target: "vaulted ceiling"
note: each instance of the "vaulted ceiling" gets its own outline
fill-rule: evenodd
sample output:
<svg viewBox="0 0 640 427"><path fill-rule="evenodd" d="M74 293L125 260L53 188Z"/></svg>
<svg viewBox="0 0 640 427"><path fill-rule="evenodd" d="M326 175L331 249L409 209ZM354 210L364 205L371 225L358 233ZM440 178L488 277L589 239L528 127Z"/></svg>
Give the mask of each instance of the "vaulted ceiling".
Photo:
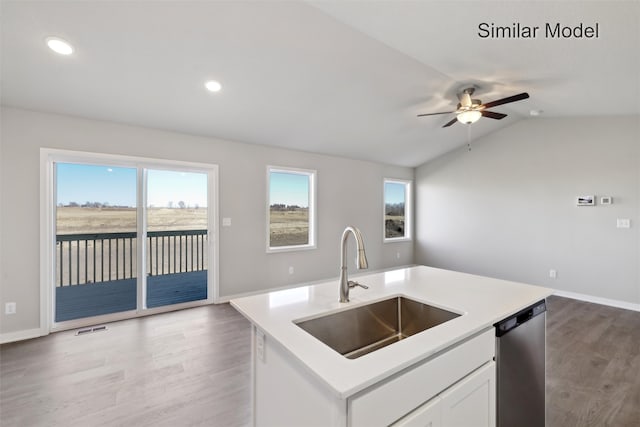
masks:
<svg viewBox="0 0 640 427"><path fill-rule="evenodd" d="M640 115L640 2L634 1L329 1L3 1L1 5L1 104L214 137L414 167L466 143L468 139L490 134L519 120L537 120L541 117ZM503 120L482 119L469 128L462 124L441 128L452 116L415 117L419 113L455 110L456 93L468 85L476 86L476 97L485 102L526 91L531 98L493 109L509 115ZM478 25L484 22L489 26L542 26L536 39L479 38ZM598 39L545 39L544 24L599 26ZM69 57L55 54L44 43L48 36L61 36L76 48ZM219 93L205 91L204 82L213 79L223 84ZM530 110L543 111L537 118Z"/></svg>

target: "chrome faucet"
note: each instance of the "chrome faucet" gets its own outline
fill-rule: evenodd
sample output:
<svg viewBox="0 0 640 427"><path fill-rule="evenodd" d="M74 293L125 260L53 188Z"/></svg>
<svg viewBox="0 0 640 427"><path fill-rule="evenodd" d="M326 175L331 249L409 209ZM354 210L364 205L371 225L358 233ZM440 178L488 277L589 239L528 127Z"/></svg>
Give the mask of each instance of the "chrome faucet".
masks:
<svg viewBox="0 0 640 427"><path fill-rule="evenodd" d="M358 228L349 226L345 228L345 229L342 235L341 244L341 262L340 285L340 302L343 303L349 302L349 291L351 287L360 286L368 290L368 287L357 282L349 281L347 277L346 252L346 246L349 233L353 234L356 241L357 250L356 261L358 269L364 269L368 268L368 264L365 251L363 239L361 233Z"/></svg>

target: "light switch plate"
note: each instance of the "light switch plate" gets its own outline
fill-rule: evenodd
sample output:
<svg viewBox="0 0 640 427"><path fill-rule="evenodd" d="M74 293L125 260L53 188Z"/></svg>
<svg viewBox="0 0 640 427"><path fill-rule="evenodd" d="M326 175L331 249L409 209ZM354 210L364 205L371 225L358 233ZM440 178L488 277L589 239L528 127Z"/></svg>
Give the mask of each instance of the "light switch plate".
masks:
<svg viewBox="0 0 640 427"><path fill-rule="evenodd" d="M222 218L222 225L223 227L227 227L231 226L231 218L227 217L223 217L225 218Z"/></svg>
<svg viewBox="0 0 640 427"><path fill-rule="evenodd" d="M617 221L617 228L630 228L631 225L630 220L631 219L625 218L618 218Z"/></svg>
<svg viewBox="0 0 640 427"><path fill-rule="evenodd" d="M7 302L5 305L5 314L8 315L12 314L16 314L16 303L14 302Z"/></svg>

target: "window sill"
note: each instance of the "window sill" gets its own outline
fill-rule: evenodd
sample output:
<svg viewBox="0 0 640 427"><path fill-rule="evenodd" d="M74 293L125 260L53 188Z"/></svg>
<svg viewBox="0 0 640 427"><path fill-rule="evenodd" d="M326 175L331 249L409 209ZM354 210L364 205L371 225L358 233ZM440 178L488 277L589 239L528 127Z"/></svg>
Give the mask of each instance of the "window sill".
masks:
<svg viewBox="0 0 640 427"><path fill-rule="evenodd" d="M318 247L314 244L312 245L302 245L290 246L272 247L268 247L266 251L266 253L274 253L289 252L302 251L313 250L317 248Z"/></svg>
<svg viewBox="0 0 640 427"><path fill-rule="evenodd" d="M412 238L410 237L399 237L397 238L385 238L383 239L383 243L391 243L408 242L412 241Z"/></svg>

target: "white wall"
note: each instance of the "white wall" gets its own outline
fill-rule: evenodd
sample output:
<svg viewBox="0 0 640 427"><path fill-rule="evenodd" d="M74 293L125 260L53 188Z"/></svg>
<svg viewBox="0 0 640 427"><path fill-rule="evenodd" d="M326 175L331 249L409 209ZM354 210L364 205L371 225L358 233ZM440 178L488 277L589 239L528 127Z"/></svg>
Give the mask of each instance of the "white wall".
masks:
<svg viewBox="0 0 640 427"><path fill-rule="evenodd" d="M413 179L413 169L253 145L72 117L40 113L2 107L0 194L0 250L2 254L0 270L0 308L8 301L17 301L17 314L7 316L2 309L0 332L4 334L39 328L39 151L41 147L219 164L219 217L232 217L232 227L220 227L220 296L224 297L315 280L339 277L339 240L345 225L356 225L363 232L370 270L413 263L413 242L382 244L383 177ZM266 229L266 165L287 166L317 170L318 237L316 250L267 254L265 250ZM289 275L288 266L294 266L295 274Z"/></svg>
<svg viewBox="0 0 640 427"><path fill-rule="evenodd" d="M416 263L553 287L562 291L629 304L630 308L640 308L640 118L634 117L599 118L527 119L472 143L472 151L458 150L416 168L416 214L417 218ZM579 195L612 196L614 202L611 206L576 207L575 197ZM631 229L616 229L616 218L631 218ZM549 269L557 269L557 280L549 279Z"/></svg>

